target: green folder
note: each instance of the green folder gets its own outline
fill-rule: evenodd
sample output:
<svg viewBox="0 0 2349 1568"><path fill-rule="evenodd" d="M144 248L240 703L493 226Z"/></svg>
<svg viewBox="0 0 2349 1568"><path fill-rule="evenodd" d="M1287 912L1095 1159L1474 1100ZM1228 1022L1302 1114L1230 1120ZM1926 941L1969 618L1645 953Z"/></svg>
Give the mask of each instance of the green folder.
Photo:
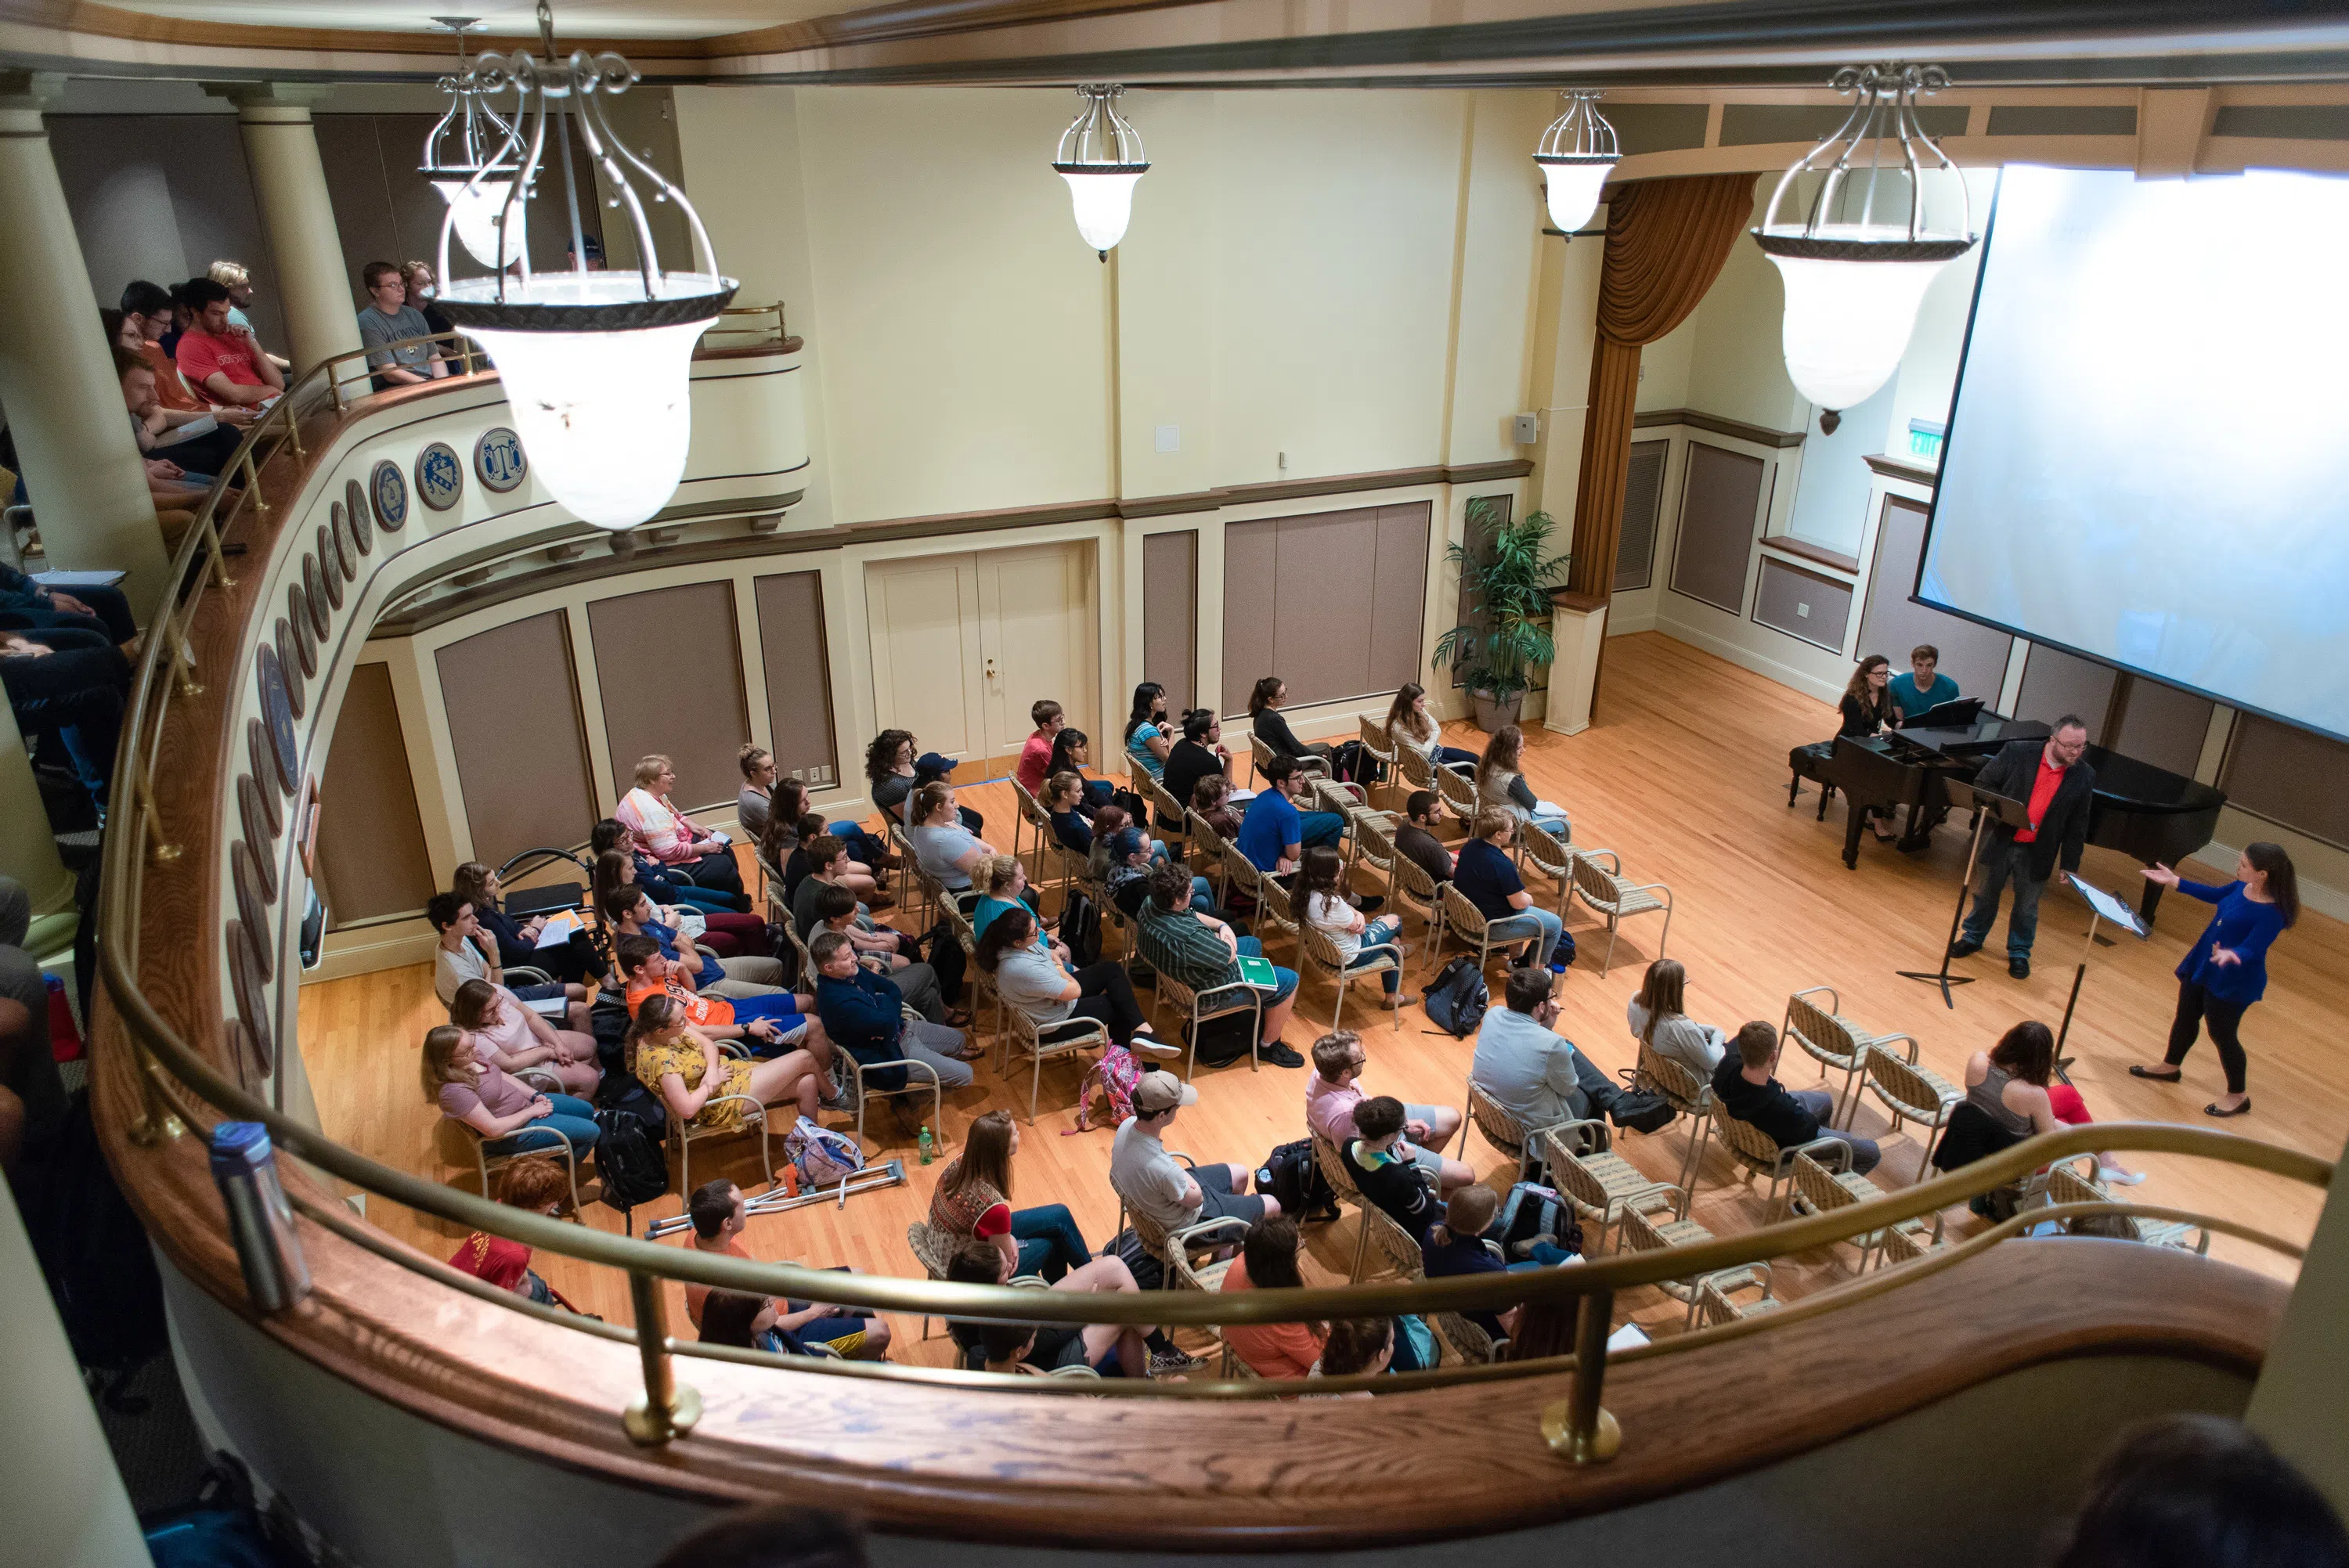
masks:
<svg viewBox="0 0 2349 1568"><path fill-rule="evenodd" d="M1237 960L1244 983L1268 992L1278 989L1278 978L1274 965L1260 957L1242 955Z"/></svg>

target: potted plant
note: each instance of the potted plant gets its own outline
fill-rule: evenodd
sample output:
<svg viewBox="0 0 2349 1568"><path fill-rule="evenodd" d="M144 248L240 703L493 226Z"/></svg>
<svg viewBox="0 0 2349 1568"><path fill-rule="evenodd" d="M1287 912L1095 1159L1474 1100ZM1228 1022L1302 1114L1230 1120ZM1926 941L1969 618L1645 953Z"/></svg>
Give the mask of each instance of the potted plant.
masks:
<svg viewBox="0 0 2349 1568"><path fill-rule="evenodd" d="M1433 664L1456 669L1470 695L1476 723L1487 734L1517 721L1532 668L1549 665L1556 654L1549 625L1552 606L1549 595L1570 559L1568 553L1549 554L1547 549L1557 526L1552 515L1537 510L1516 521L1499 520L1489 499L1470 501L1466 532L1469 544L1450 544L1446 554L1469 598L1468 619L1443 634L1434 649Z"/></svg>

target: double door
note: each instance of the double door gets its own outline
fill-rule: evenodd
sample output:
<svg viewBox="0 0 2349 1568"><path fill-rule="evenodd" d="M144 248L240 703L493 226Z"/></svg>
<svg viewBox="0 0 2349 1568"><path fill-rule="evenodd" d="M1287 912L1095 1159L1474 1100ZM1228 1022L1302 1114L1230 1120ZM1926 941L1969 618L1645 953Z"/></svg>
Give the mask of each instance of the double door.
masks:
<svg viewBox="0 0 2349 1568"><path fill-rule="evenodd" d="M1073 542L1001 551L966 552L874 563L867 568L867 608L877 724L912 730L923 749L957 759L1012 758L1030 732L1030 706L1040 696L1062 702L1071 723L1092 735L1096 765L1104 741L1094 723L1098 681L1091 545Z"/></svg>

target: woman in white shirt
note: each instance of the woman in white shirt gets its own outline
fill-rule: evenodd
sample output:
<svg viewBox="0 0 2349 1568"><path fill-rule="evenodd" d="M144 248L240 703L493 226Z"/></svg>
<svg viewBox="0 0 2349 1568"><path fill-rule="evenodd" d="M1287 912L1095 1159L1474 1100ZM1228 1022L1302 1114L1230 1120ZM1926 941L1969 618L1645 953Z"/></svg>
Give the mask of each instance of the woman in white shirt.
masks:
<svg viewBox="0 0 2349 1568"><path fill-rule="evenodd" d="M1426 690L1416 682L1407 682L1399 689L1387 715L1386 725L1392 744L1410 748L1426 758L1431 766L1449 767L1458 770L1474 769L1480 760L1475 752L1440 743L1440 723L1428 709Z"/></svg>
<svg viewBox="0 0 2349 1568"><path fill-rule="evenodd" d="M614 817L631 830L640 850L663 864L685 869L698 885L740 895L743 891L741 878L730 848L720 840L701 830L669 802L678 779L671 758L656 753L640 759L635 769L636 786L621 799Z"/></svg>
<svg viewBox="0 0 2349 1568"><path fill-rule="evenodd" d="M1724 1056L1726 1042L1723 1030L1691 1020L1684 1013L1684 968L1678 961L1661 959L1650 964L1639 993L1627 1006L1627 1020L1633 1035L1658 1054L1682 1064L1707 1084Z"/></svg>
<svg viewBox="0 0 2349 1568"><path fill-rule="evenodd" d="M1532 821L1562 837L1571 833L1568 820L1563 810L1537 799L1521 774L1524 737L1521 727L1512 723L1495 732L1475 771L1479 812L1498 811L1519 822Z"/></svg>
<svg viewBox="0 0 2349 1568"><path fill-rule="evenodd" d="M1377 950L1398 943L1402 923L1399 915L1370 920L1354 905L1351 893L1345 888L1343 858L1334 847L1318 846L1306 849L1302 859L1296 907L1304 920L1330 941L1350 970L1384 956L1396 959L1396 967L1381 972L1384 1006L1391 1009L1412 1005L1420 998L1401 992L1402 950L1396 944L1389 954Z"/></svg>

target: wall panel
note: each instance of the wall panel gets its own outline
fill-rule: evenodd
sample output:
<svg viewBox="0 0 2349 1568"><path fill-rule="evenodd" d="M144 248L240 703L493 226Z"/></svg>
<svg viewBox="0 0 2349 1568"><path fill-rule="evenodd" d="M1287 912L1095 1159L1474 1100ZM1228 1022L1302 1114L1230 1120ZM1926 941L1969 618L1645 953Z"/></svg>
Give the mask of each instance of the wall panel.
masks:
<svg viewBox="0 0 2349 1568"><path fill-rule="evenodd" d="M2091 743L2105 744L2106 720L2111 707L2117 675L2112 668L2044 645L2033 645L2028 653L2014 717L2051 723L2068 712L2079 716L2085 723Z"/></svg>
<svg viewBox="0 0 2349 1568"><path fill-rule="evenodd" d="M841 779L831 692L830 667L820 573L809 571L761 576L752 582L775 763L784 776L796 772L812 781L836 783Z"/></svg>
<svg viewBox="0 0 2349 1568"><path fill-rule="evenodd" d="M1830 650L1841 651L1847 628L1853 592L1847 583L1765 555L1762 560L1753 619L1759 624Z"/></svg>
<svg viewBox="0 0 2349 1568"><path fill-rule="evenodd" d="M2141 676L2129 676L2122 686L2112 738L2105 743L2117 753L2189 778L2194 774L2216 706L2210 699Z"/></svg>
<svg viewBox="0 0 2349 1568"><path fill-rule="evenodd" d="M1222 645L1222 713L1244 718L1249 695L1257 678L1273 672L1275 617L1278 608L1274 565L1280 520L1269 519L1228 524L1224 531L1225 587Z"/></svg>
<svg viewBox="0 0 2349 1568"><path fill-rule="evenodd" d="M2254 715L2239 714L2219 784L2240 809L2339 847L2349 848L2349 793L2341 783L2349 777L2349 746Z"/></svg>
<svg viewBox="0 0 2349 1568"><path fill-rule="evenodd" d="M1630 451L1617 569L1612 589L1617 592L1644 589L1651 585L1657 537L1661 511L1664 475L1670 447L1669 440L1634 442Z"/></svg>
<svg viewBox="0 0 2349 1568"><path fill-rule="evenodd" d="M592 601L587 609L608 748L607 766L617 792L633 788L635 765L646 754L670 756L678 778L672 799L682 809L732 802L741 782L736 756L750 736L731 583L713 581Z"/></svg>
<svg viewBox="0 0 2349 1568"><path fill-rule="evenodd" d="M1675 592L1736 614L1743 614L1749 562L1767 465L1760 459L1692 439L1688 445L1687 477L1671 584Z"/></svg>
<svg viewBox="0 0 2349 1568"><path fill-rule="evenodd" d="M565 615L558 609L468 636L437 650L435 659L474 858L495 865L531 847L584 843L597 815Z"/></svg>
<svg viewBox="0 0 2349 1568"><path fill-rule="evenodd" d="M2013 644L2011 635L1911 601L1927 514L1922 504L1889 495L1883 505L1860 628L1859 653L1882 653L1892 661L1896 673L1907 667L1909 650L1920 644L1930 644L1940 650L1939 670L1956 681L1964 695L1982 696L1993 706Z"/></svg>
<svg viewBox="0 0 2349 1568"><path fill-rule="evenodd" d="M1224 712L1240 713L1257 677L1277 673L1288 686L1289 707L1363 696L1418 677L1423 657L1425 578L1432 503L1419 502L1237 523L1226 528Z"/></svg>
<svg viewBox="0 0 2349 1568"><path fill-rule="evenodd" d="M419 912L436 889L388 665L371 662L355 666L336 723L321 788L316 860L318 881L335 927L384 916Z"/></svg>
<svg viewBox="0 0 2349 1568"><path fill-rule="evenodd" d="M1186 531L1144 535L1143 542L1143 676L1165 686L1169 709L1177 714L1195 705L1197 654L1197 532Z"/></svg>

